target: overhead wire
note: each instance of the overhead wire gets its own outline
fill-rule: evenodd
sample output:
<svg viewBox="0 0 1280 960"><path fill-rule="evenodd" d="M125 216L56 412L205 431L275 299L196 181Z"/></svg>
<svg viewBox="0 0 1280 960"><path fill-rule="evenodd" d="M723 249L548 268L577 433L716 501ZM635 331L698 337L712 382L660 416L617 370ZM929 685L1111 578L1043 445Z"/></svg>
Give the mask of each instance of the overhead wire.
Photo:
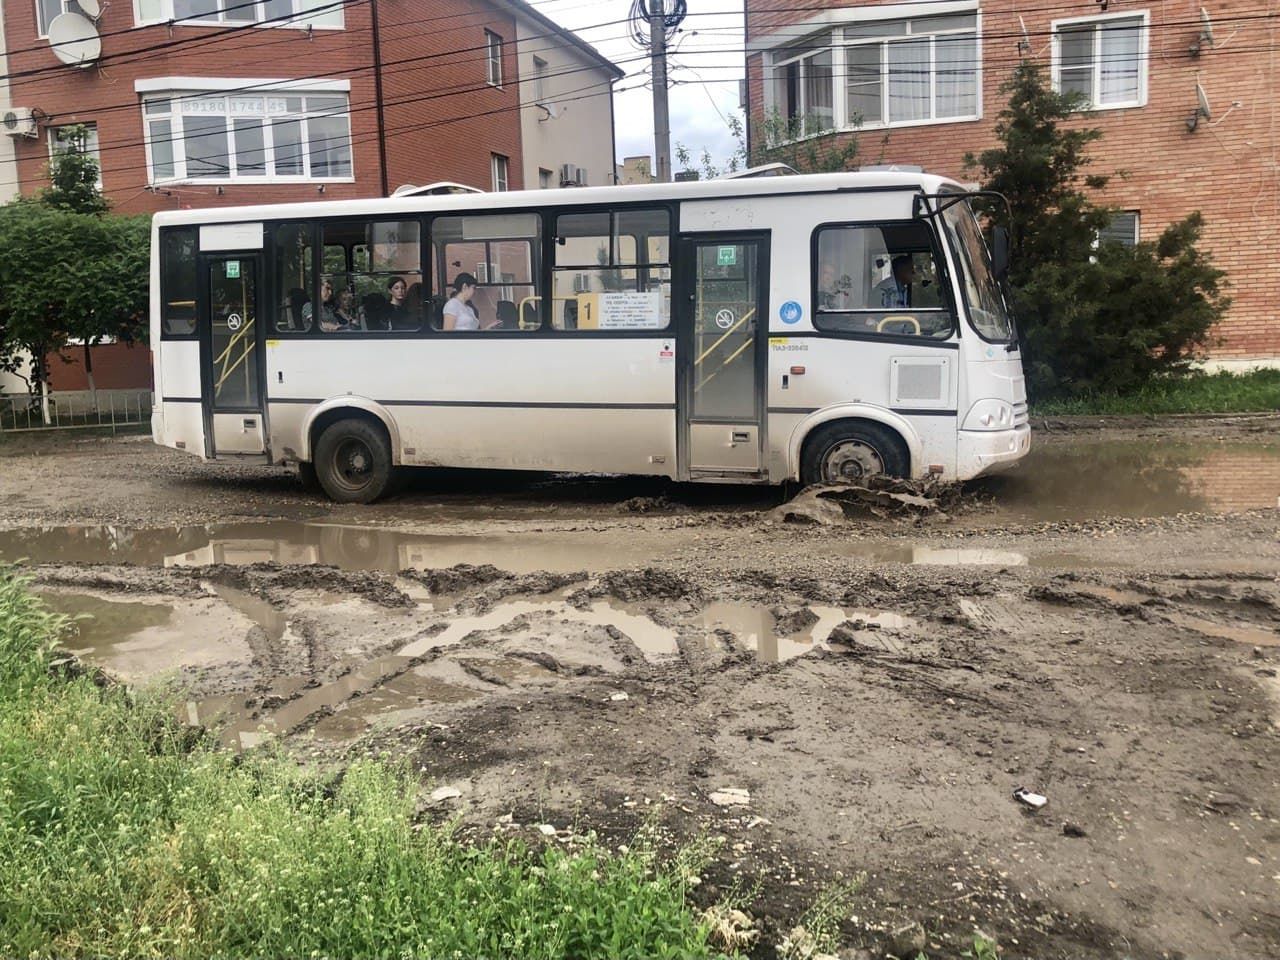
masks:
<svg viewBox="0 0 1280 960"><path fill-rule="evenodd" d="M279 25L303 19L316 13L366 2L368 0L333 0L304 14L291 13L267 20L233 25L222 28L212 36L195 36L173 39L146 47L102 55L98 63L109 66L119 62L131 62L136 59L149 59L144 54L166 55L185 46L202 46L231 39L266 25ZM206 30L211 24L206 21L175 21L148 24L113 32L114 36L162 27ZM66 69L61 63L0 75L0 80L22 79L27 76L45 73L60 73ZM1266 10L1219 17L1219 24L1271 18L1274 14ZM826 6L791 6L771 9L770 13L807 12L826 10ZM451 21L470 14L449 14L405 22L416 23ZM1062 11L1059 3L1040 7L1024 9L1023 13ZM631 23L629 16L594 25L592 29ZM897 6L933 5L937 0L902 0ZM7 57L46 49L43 45L8 51ZM685 16L725 16L721 11L691 11ZM1201 22L1198 17L1182 22L1187 26L1197 26ZM1005 35L1011 37L1022 36L1019 31ZM248 6L257 0L249 0L238 6ZM288 42L284 37L270 42ZM790 25L780 25L781 30Z"/></svg>
<svg viewBox="0 0 1280 960"><path fill-rule="evenodd" d="M458 85L458 88L423 96L411 96L392 102L389 106L400 106L448 96L459 95L484 89L489 84L482 83L473 85ZM487 49L483 46L451 51L446 54L430 54L420 57L405 58L400 61L393 61L385 66L400 66L404 69L409 69L411 65L427 60L447 56L453 56L459 53L472 52ZM446 118L439 122L452 123L489 116L509 110L518 110L526 108L530 105L518 103L479 113ZM744 47L731 46L697 51L689 51L684 55L711 55L729 52L746 53L750 52ZM135 148L146 143L147 139L145 136L141 139L111 142L110 149L120 149ZM99 112L117 109L139 109L140 105L136 99L114 106L100 108ZM1009 39L1014 39L1023 36L1022 30L1007 34L999 35L987 34L982 37L984 41L996 39L1002 36ZM1270 49L1267 45L1256 48L1239 47L1232 51L1233 54L1247 54ZM739 73L742 68L738 65L728 65L710 64L700 68L705 70L716 69L732 69ZM600 69L590 65L585 67L573 68L554 75L559 76ZM994 62L991 57L987 57L964 62L970 65L990 65ZM411 125L402 130L387 130L388 135L398 135L402 132L425 128ZM1269 10L1266 14L1250 14L1248 19L1269 19L1276 15ZM326 72L298 79L316 79L332 77L332 73ZM114 172L138 169L138 167L114 167L109 169ZM455 60L451 63L460 63L482 61L485 57L478 57L471 60ZM358 106L352 105L350 113L372 108L362 105ZM359 66L345 72L349 73L369 69L369 66ZM560 32L556 31L542 35L543 38L560 36ZM726 82L721 80L702 80L696 81L705 84ZM18 183L43 180L43 176L38 178L25 178ZM969 35L953 38L967 42L973 38ZM1175 26L1173 21L1159 25L1164 29ZM935 37L935 42L946 42L947 35ZM237 91L215 91L216 95L224 95ZM1196 25L1197 19L1182 22L1186 25ZM241 89L246 91L262 85L249 85ZM361 0L340 0L344 5ZM647 58L640 57L622 61L624 63ZM1124 55L1116 59L1131 60L1132 56ZM849 75L832 73L833 79ZM1148 59L1152 56L1149 46L1147 53L1143 55ZM1009 58L1006 62L1015 62L1022 58ZM587 90L599 84L593 84L580 89ZM1041 32L1045 35L1051 35L1054 31ZM687 80L680 83L688 84L696 82ZM952 65L958 65L962 61L952 61ZM623 92L627 89L635 88L624 88L615 92ZM527 82L518 78L516 83ZM183 139L179 137L173 137L172 140ZM924 70L921 74L926 74L930 71ZM624 21L613 21L618 24ZM226 32L221 30L220 35ZM436 125L433 123L426 126Z"/></svg>

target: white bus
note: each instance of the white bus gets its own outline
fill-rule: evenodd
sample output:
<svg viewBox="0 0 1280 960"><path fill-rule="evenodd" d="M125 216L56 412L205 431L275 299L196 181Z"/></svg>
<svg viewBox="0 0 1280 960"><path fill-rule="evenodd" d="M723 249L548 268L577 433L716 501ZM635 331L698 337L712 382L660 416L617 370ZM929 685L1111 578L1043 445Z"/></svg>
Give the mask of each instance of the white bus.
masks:
<svg viewBox="0 0 1280 960"><path fill-rule="evenodd" d="M966 479L1010 464L1028 453L1030 437L1019 350L968 195L955 182L924 174L866 172L545 191L460 194L165 212L154 216L151 302L155 389L153 440L210 459L296 464L337 502L370 502L384 493L396 467L412 465L660 475L680 481L779 483L851 479L876 473ZM453 298L460 278L475 282Z"/></svg>

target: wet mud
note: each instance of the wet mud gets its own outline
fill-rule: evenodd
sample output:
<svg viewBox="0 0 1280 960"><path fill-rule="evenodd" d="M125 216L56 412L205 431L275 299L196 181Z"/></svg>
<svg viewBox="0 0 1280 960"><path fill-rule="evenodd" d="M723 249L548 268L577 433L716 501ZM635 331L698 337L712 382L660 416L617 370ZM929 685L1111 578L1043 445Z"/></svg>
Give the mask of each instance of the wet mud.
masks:
<svg viewBox="0 0 1280 960"><path fill-rule="evenodd" d="M803 527L777 521L778 492L686 492L607 478L547 479L520 489L504 478L476 478L471 489L421 492L365 512L329 506L209 465L173 481L207 497L201 513L184 513L143 483L122 512L85 502L74 524L64 512L0 529L0 561L22 559L48 603L75 620L62 643L88 667L124 682L178 684L180 721L218 730L228 749L251 749L268 740L328 765L371 754L409 760L422 776L422 814L486 838L496 830L539 842L588 829L619 845L643 827L669 846L709 836L719 847L695 894L706 902L742 889L764 932L757 954L768 957L822 888L863 875L863 891L841 927L844 944L882 954L895 927L918 920L930 934L930 956L959 956L980 927L1011 957L1267 957L1280 955L1280 783L1280 518L1272 436L1253 425L1182 434L1165 424L1158 444L1143 439L1140 423L1112 431L1054 427L1036 469L976 484L936 522L891 517ZM39 454L58 461L70 485L111 482L116 453L76 446ZM42 509L43 494L0 472L0 507L9 518ZM1014 799L1018 787L1049 798L1038 810ZM150 524L121 519L152 508Z"/></svg>

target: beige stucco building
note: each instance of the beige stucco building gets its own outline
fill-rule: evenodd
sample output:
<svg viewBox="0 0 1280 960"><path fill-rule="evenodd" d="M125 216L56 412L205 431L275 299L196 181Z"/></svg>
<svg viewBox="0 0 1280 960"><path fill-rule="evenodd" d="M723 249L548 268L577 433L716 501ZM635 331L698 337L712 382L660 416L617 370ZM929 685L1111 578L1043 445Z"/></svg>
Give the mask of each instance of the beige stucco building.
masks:
<svg viewBox="0 0 1280 960"><path fill-rule="evenodd" d="M524 184L529 189L584 185L597 186L614 184L614 143L613 86L625 73L576 35L562 29L522 1L511 4L516 18Z"/></svg>

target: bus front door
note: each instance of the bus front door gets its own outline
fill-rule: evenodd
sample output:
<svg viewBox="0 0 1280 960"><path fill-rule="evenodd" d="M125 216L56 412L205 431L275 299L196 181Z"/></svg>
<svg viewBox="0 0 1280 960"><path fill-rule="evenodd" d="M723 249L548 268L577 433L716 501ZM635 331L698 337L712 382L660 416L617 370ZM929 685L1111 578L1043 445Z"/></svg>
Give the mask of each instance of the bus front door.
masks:
<svg viewBox="0 0 1280 960"><path fill-rule="evenodd" d="M676 301L683 307L678 329L681 381L681 431L688 478L748 479L761 475L765 424L763 383L766 357L768 241L766 237L728 236L684 236L683 291Z"/></svg>
<svg viewBox="0 0 1280 960"><path fill-rule="evenodd" d="M208 256L203 258L206 295L203 302L201 354L203 399L206 412L207 455L253 455L266 453L261 381L261 331L258 323L260 262L258 254Z"/></svg>

